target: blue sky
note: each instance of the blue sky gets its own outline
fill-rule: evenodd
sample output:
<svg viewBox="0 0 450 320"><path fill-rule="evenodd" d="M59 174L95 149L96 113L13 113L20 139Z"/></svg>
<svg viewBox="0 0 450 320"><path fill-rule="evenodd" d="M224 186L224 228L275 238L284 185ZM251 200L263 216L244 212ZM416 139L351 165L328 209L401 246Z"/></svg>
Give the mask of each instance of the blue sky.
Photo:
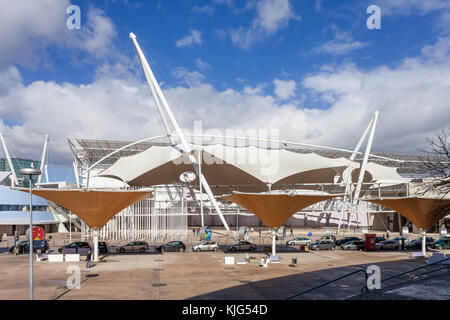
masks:
<svg viewBox="0 0 450 320"><path fill-rule="evenodd" d="M375 110L381 111L374 146L375 151L415 152L423 140L449 124L450 78L449 48L450 2L442 0L380 0L374 1L288 0L216 0L210 1L180 0L134 1L129 0L71 1L81 9L81 30L68 30L66 26L68 0L4 1L0 9L0 129L8 138L8 144L18 155L39 157L44 135L49 133L54 164L68 164L73 159L67 144L67 138L80 138L133 140L162 133L162 127L144 80L129 33L135 33L182 127L192 129L194 121L202 120L204 129L278 129L282 138L345 148L353 148ZM381 11L381 30L369 30L366 26L367 6L377 4Z"/></svg>
<svg viewBox="0 0 450 320"><path fill-rule="evenodd" d="M134 58L135 52L128 35L131 30L136 34L154 68L159 71L161 80L173 85L179 84L171 71L174 65L205 73L208 81L218 87L230 87L238 89L247 83L271 82L274 77L301 79L307 74L319 70L323 64L338 64L349 60L364 69L370 69L380 65L396 65L405 57L418 55L422 47L437 37L435 22L439 15L439 11L425 15L415 14L403 16L382 16L382 30L369 30L366 26L366 8L374 1L322 1L319 9L314 1L291 1L292 10L298 18L289 20L286 26L248 48L233 44L227 32L240 27L248 28L258 13L244 6L252 1L234 1L236 8L221 2L173 0L165 1L97 1L95 7L101 9L112 22L117 33L114 44L118 49L130 58ZM41 80L81 84L93 81L97 62L85 63L67 60L67 52L49 47L47 51L52 62L51 67L31 69L19 66L25 83ZM350 37L347 42L361 42L365 46L354 50L348 49L339 54L317 53L316 49L328 41L332 41L337 33ZM198 30L201 34L201 43L177 47L175 42L189 35L189 30ZM87 11L93 8L92 1L72 2L80 6L83 20ZM212 69L201 70L196 63L198 58L207 63Z"/></svg>

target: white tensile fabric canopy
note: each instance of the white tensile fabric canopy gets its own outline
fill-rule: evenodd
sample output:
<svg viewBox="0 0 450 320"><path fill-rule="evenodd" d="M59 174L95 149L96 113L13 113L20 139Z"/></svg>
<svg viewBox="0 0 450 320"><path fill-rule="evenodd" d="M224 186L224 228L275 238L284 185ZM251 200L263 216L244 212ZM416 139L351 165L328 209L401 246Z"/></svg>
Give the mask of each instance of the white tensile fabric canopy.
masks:
<svg viewBox="0 0 450 320"><path fill-rule="evenodd" d="M202 147L202 165L201 169L213 192L217 194L229 193L231 189L246 192L255 192L266 191L268 183L275 189L283 189L290 185L301 183L333 183L337 174L342 176L345 170L359 168L360 164L344 158L326 158L313 153L304 154L282 149L268 149L252 147L231 147L217 144ZM180 153L180 146L154 146L136 155L121 158L115 163L97 175L118 179L125 182L131 186L149 186L179 183L179 178L182 173L188 171L193 171L193 167L187 156ZM403 181L394 169L370 163L367 167L369 181L384 179ZM186 151L194 154L198 159L198 148L190 144L191 149Z"/></svg>

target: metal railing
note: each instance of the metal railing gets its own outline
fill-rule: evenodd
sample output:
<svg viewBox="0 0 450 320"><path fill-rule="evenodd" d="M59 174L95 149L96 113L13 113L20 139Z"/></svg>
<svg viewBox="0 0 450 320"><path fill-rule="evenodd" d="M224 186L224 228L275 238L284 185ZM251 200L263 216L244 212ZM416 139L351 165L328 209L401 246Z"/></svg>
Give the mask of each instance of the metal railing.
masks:
<svg viewBox="0 0 450 320"><path fill-rule="evenodd" d="M330 280L312 288L308 289L293 295L285 299L285 300L289 300L296 297L312 291L330 284L332 283L348 277L355 274L360 272L364 273L365 277L365 284L363 288L361 289L361 293L367 290L367 283L368 275L365 269L359 269L357 270L352 272L334 279Z"/></svg>
<svg viewBox="0 0 450 320"><path fill-rule="evenodd" d="M450 260L450 257L443 259L429 264L409 270L393 276L387 278L380 281L380 283L397 278L419 270L423 269L442 263L442 262ZM419 276L429 274L440 270L447 269L447 273L448 272L450 268L450 264L447 266L445 266L441 268L430 271L429 271L415 275L411 275L409 279L409 281L413 281L413 279Z"/></svg>

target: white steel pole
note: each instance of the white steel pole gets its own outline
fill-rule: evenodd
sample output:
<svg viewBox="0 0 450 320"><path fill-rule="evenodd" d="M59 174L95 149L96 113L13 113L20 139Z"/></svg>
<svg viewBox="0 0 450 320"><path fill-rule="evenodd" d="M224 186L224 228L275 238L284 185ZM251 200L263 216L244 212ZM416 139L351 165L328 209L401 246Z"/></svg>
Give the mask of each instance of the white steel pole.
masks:
<svg viewBox="0 0 450 320"><path fill-rule="evenodd" d="M197 162L195 158L189 151L190 149L173 114L151 69L136 39L135 33L130 33L130 37L134 44L140 60L144 73L147 73L149 77L146 76L147 81L150 80L152 85L155 89L158 96L178 136L181 141L182 146L184 150L180 152L188 154L189 159L193 165L194 168L199 177L200 181L209 197L209 198L217 212L226 230L230 232L228 225L210 188L206 180L203 175L198 175L198 166Z"/></svg>
<svg viewBox="0 0 450 320"><path fill-rule="evenodd" d="M367 164L370 153L373 140L377 122L378 115L378 111L375 111L373 119L372 127L370 133L364 155L363 162L362 162L359 175L357 185L353 199L348 225L350 227L351 223L351 219L353 214L354 208L358 202L359 200L359 196L364 177Z"/></svg>
<svg viewBox="0 0 450 320"><path fill-rule="evenodd" d="M422 251L424 258L426 255L426 231L422 229L421 228L422 238Z"/></svg>
<svg viewBox="0 0 450 320"><path fill-rule="evenodd" d="M351 179L351 174L353 170L353 166L349 166L345 175L345 177L344 181L346 185L345 193L343 201L343 205L342 207L341 214L338 225L338 233L339 233L341 226L345 210L345 204L347 200L347 195L350 191ZM373 123L374 119L373 116L369 124L366 128L363 134L354 149L349 159L350 161L354 161L354 160L356 156L359 152L359 150L367 135Z"/></svg>
<svg viewBox="0 0 450 320"><path fill-rule="evenodd" d="M71 244L72 240L72 230L71 232L72 228L72 214L70 210L69 219L69 240Z"/></svg>
<svg viewBox="0 0 450 320"><path fill-rule="evenodd" d="M272 229L272 256L275 256L276 254L276 233L275 229Z"/></svg>
<svg viewBox="0 0 450 320"><path fill-rule="evenodd" d="M203 203L203 192L202 185L203 184L199 183L200 196L201 222L201 226L204 227L204 220ZM198 159L199 171L199 175L201 175L202 154L202 149L200 148L198 152Z"/></svg>
<svg viewBox="0 0 450 320"><path fill-rule="evenodd" d="M41 183L42 179L42 177L44 170L44 165L46 158L48 143L48 135L46 135L43 149L41 157L40 169L41 173L38 177L37 182L37 183ZM48 180L47 181L48 183Z"/></svg>
<svg viewBox="0 0 450 320"><path fill-rule="evenodd" d="M77 186L78 189L80 186L80 176L79 176L80 174L78 164L76 158L73 163L73 167L75 176L75 179Z"/></svg>
<svg viewBox="0 0 450 320"><path fill-rule="evenodd" d="M45 172L46 182L51 182L49 181L48 170L48 165L46 164L44 168Z"/></svg>
<svg viewBox="0 0 450 320"><path fill-rule="evenodd" d="M11 172L13 179L15 185L19 185L18 179L10 156L8 150L2 133L0 131L0 138L2 142L3 147Z"/></svg>
<svg viewBox="0 0 450 320"><path fill-rule="evenodd" d="M92 229L93 236L94 252L94 261L98 261L98 229L96 228L94 229Z"/></svg>
<svg viewBox="0 0 450 320"><path fill-rule="evenodd" d="M33 259L33 236L32 232L33 228L33 221L32 200L32 177L30 174L29 179L30 201L30 211L29 232L29 255L30 271L29 269L30 275L29 273L30 281L30 300L34 300L34 280Z"/></svg>

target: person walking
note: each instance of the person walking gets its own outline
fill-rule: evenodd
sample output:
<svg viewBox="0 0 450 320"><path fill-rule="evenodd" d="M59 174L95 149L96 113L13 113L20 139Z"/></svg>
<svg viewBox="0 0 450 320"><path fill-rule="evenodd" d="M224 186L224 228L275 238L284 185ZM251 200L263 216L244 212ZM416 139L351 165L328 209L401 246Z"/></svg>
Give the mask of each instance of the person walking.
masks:
<svg viewBox="0 0 450 320"><path fill-rule="evenodd" d="M16 247L19 242L19 231L16 229L15 228L14 235L14 243Z"/></svg>
<svg viewBox="0 0 450 320"><path fill-rule="evenodd" d="M290 236L293 236L293 230L291 226L290 232Z"/></svg>
<svg viewBox="0 0 450 320"><path fill-rule="evenodd" d="M86 261L86 268L90 268L92 264L91 261L91 257L92 253L90 248L87 254Z"/></svg>

